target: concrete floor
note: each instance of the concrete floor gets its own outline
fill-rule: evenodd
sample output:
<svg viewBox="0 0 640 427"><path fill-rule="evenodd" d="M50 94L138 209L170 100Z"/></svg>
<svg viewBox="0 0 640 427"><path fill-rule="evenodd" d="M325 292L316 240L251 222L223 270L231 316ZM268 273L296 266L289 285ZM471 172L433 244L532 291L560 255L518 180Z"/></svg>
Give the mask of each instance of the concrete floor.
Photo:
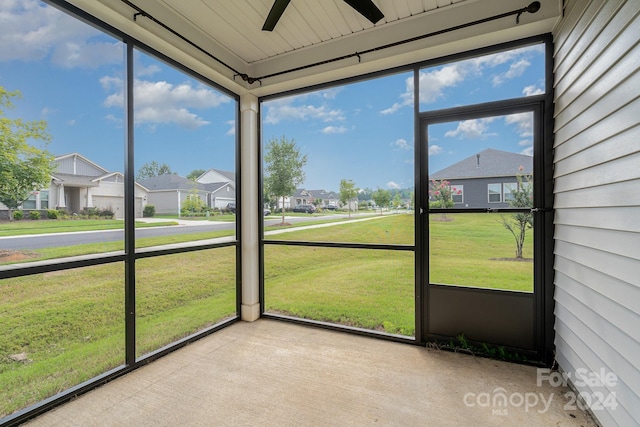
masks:
<svg viewBox="0 0 640 427"><path fill-rule="evenodd" d="M595 426L591 418L578 410L564 410L566 389L536 385L536 368L314 328L268 320L260 320L253 323L240 322L169 355L82 396L31 421L29 427L60 425L65 426L306 426L384 425L419 426ZM492 405L492 399L504 392L508 400L507 406Z"/></svg>

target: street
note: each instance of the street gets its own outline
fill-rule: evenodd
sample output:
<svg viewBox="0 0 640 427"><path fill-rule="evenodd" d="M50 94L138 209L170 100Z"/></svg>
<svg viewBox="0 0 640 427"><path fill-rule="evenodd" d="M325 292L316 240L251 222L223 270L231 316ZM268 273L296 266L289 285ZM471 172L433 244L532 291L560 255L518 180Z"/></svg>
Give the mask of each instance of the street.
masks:
<svg viewBox="0 0 640 427"><path fill-rule="evenodd" d="M83 244L112 242L124 240L124 230L104 230L102 231L88 231L17 236L0 237L0 249L7 250L32 250L53 247L73 246ZM198 221L188 220L180 220L181 224L172 226L163 226L144 228L136 228L135 232L136 238L160 237L184 234L203 233L224 230L234 230L235 222ZM330 219L342 219L347 218L346 214L342 215L320 216L305 216L285 217L286 222L293 223L319 221ZM265 219L265 226L274 225L281 222L281 216L271 215ZM352 213L352 217L357 216Z"/></svg>

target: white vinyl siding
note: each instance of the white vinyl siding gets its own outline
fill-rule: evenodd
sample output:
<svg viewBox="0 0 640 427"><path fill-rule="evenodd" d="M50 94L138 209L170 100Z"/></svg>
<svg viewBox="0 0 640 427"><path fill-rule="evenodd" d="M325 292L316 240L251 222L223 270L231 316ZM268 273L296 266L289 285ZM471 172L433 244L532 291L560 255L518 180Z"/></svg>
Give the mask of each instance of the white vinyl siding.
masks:
<svg viewBox="0 0 640 427"><path fill-rule="evenodd" d="M603 369L618 376L617 384L608 390L616 395L617 408L592 411L601 425L638 425L640 421L640 264L640 99L640 16L640 2L636 0L571 0L566 3L565 15L554 30L555 50L555 143L554 147L555 239L555 302L556 358L561 369L572 374L581 369L596 373ZM594 387L578 384L578 390L593 397Z"/></svg>

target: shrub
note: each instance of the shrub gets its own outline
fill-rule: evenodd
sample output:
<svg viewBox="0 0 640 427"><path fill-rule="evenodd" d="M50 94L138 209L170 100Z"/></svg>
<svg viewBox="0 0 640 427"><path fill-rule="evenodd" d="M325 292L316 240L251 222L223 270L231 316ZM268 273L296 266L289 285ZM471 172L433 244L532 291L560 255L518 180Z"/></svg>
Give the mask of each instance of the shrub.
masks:
<svg viewBox="0 0 640 427"><path fill-rule="evenodd" d="M88 208L84 208L81 213L82 216L91 217L97 217L99 213L99 209L95 207L90 207Z"/></svg>
<svg viewBox="0 0 640 427"><path fill-rule="evenodd" d="M153 205L146 205L143 210L143 217L154 217L155 215L155 206Z"/></svg>
<svg viewBox="0 0 640 427"><path fill-rule="evenodd" d="M48 211L47 209L47 217L50 219L58 219L59 215L59 213L58 211L53 209L49 209Z"/></svg>
<svg viewBox="0 0 640 427"><path fill-rule="evenodd" d="M19 210L15 210L14 212L13 210L13 219L16 220L20 220L22 219L24 215L23 211Z"/></svg>
<svg viewBox="0 0 640 427"><path fill-rule="evenodd" d="M110 207L103 209L98 212L98 216L102 218L112 218L114 217L114 213L112 208Z"/></svg>
<svg viewBox="0 0 640 427"><path fill-rule="evenodd" d="M37 220L41 219L41 215L39 211L35 211L35 210L29 212L29 218L32 220Z"/></svg>

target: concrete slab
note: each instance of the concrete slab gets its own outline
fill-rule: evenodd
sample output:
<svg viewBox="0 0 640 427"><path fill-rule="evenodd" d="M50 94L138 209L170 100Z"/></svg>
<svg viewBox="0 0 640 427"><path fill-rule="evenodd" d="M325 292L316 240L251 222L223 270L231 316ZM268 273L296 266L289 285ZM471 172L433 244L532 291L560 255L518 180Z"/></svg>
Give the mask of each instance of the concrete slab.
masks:
<svg viewBox="0 0 640 427"><path fill-rule="evenodd" d="M240 322L107 384L31 421L29 427L58 425L73 426L298 426L391 425L414 426L596 426L587 414L577 409L567 407L566 389L536 384L536 368L314 328L270 320L261 320L252 323Z"/></svg>

